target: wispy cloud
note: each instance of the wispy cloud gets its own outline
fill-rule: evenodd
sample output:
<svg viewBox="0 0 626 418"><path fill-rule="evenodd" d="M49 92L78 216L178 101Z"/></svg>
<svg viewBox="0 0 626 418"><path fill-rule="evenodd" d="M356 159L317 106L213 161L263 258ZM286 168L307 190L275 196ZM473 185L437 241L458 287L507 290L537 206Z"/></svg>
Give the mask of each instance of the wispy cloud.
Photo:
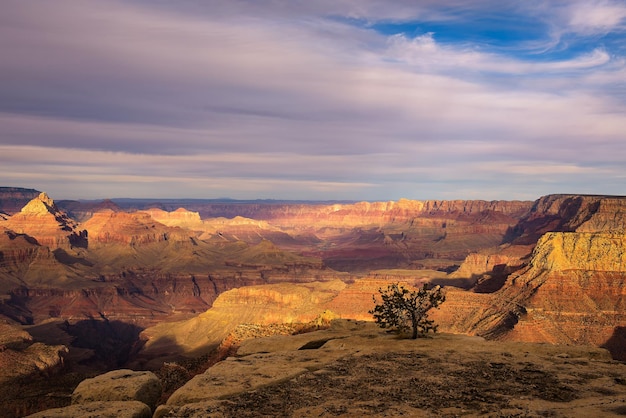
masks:
<svg viewBox="0 0 626 418"><path fill-rule="evenodd" d="M8 0L0 17L0 176L12 185L44 189L57 197L166 196L212 197L218 196L332 199L464 198L485 190L485 198L512 198L581 188L582 192L619 193L626 163L626 110L624 29L624 5L616 2L525 2L514 7L493 1L418 2L380 0L258 3L253 1L109 2L61 0L54 3L36 3ZM533 37L524 37L520 28L535 21ZM401 30L381 30L382 23Z"/></svg>
<svg viewBox="0 0 626 418"><path fill-rule="evenodd" d="M597 48L589 53L584 53L567 60L562 60L542 62L512 58L465 47L443 46L436 42L431 32L411 39L402 34L392 35L389 40L389 52L392 57L407 63L422 70L434 72L455 70L456 72L469 71L484 73L497 73L511 75L534 74L541 74L589 69L610 63L610 55L602 48Z"/></svg>
<svg viewBox="0 0 626 418"><path fill-rule="evenodd" d="M626 29L626 4L620 1L611 1L601 0L599 1L581 1L573 2L570 6L566 8L567 29L573 32L584 34L606 34L616 29Z"/></svg>

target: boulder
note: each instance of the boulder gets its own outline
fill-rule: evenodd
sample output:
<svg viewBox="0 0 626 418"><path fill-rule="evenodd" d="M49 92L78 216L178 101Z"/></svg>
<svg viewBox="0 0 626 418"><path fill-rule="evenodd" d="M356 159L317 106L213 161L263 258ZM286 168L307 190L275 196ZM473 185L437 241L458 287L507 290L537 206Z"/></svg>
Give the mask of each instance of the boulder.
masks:
<svg viewBox="0 0 626 418"><path fill-rule="evenodd" d="M294 361L294 356L285 356L281 357L258 354L240 358L229 358L207 370L204 374L197 375L171 395L166 405L181 405L218 399L279 382L288 380L307 372L301 361Z"/></svg>
<svg viewBox="0 0 626 418"><path fill-rule="evenodd" d="M126 369L122 369L109 372L81 382L74 391L72 395L72 404L83 404L98 401L138 401L143 403L153 410L158 400L161 395L162 389L160 381L154 373L146 371L134 371Z"/></svg>

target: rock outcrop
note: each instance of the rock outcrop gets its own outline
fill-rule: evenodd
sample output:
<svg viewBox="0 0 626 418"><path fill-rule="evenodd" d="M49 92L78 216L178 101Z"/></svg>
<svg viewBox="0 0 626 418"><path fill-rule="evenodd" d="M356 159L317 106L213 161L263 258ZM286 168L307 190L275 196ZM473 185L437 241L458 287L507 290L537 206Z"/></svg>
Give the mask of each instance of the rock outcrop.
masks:
<svg viewBox="0 0 626 418"><path fill-rule="evenodd" d="M449 330L487 336L491 338L539 342L602 345L610 339L618 328L626 324L626 299L623 294L626 287L626 236L622 233L554 232L544 234L537 244L526 267L510 275L502 287L494 293L475 296L461 292L448 292L448 300L442 310L433 315ZM624 359L624 353L613 350L613 356Z"/></svg>
<svg viewBox="0 0 626 418"><path fill-rule="evenodd" d="M432 338L413 340L400 340L369 323L353 321L333 321L331 329L293 336L278 336L245 341L235 355L196 376L171 396L166 403L157 409L155 417L245 416L249 414L261 416L319 416L329 412L347 416L479 416L500 414L537 416L546 414L557 416L576 410L583 416L615 416L626 406L623 397L626 392L626 366L611 362L606 351L596 348L493 342L476 337L437 334Z"/></svg>
<svg viewBox="0 0 626 418"><path fill-rule="evenodd" d="M17 327L4 322L0 322L0 385L10 384L13 379L20 378L27 376L43 374L51 374L63 367L64 358L68 351L67 347L60 345L51 346L38 342L34 342L31 335Z"/></svg>
<svg viewBox="0 0 626 418"><path fill-rule="evenodd" d="M622 232L626 230L626 197L612 196L566 195L547 195L537 200L527 215L523 216L517 225L508 232L506 240L516 244L534 244L545 232Z"/></svg>
<svg viewBox="0 0 626 418"><path fill-rule="evenodd" d="M119 417L130 418L151 418L157 402L161 394L161 382L152 372L142 372L123 369L112 371L95 377L83 380L75 389L72 395L72 405L51 409L30 415L29 418L62 418L105 417L115 418Z"/></svg>
<svg viewBox="0 0 626 418"><path fill-rule="evenodd" d="M78 231L78 224L57 208L52 199L48 197L45 193L41 193L22 208L20 212L12 216L3 223L3 227L11 230L19 234L25 234L35 239L39 245L47 246L53 249L57 248L68 249L74 247L84 247L86 244L86 235L84 231Z"/></svg>
<svg viewBox="0 0 626 418"><path fill-rule="evenodd" d="M286 283L241 287L221 293L210 309L194 318L179 322L161 323L147 329L141 334L146 341L138 359L157 359L158 362L182 355L190 356L203 354L216 347L240 324L249 324L266 325L284 323L305 323L313 321L325 313L325 306L337 296L347 285L339 280L328 282L318 282L298 284Z"/></svg>
<svg viewBox="0 0 626 418"><path fill-rule="evenodd" d="M141 212L147 213L154 220L170 227L179 227L193 231L196 230L203 230L204 225L200 217L199 213L189 211L183 208L179 208L175 211L169 212L156 208L150 208Z"/></svg>
<svg viewBox="0 0 626 418"><path fill-rule="evenodd" d="M146 371L135 371L124 369L112 371L96 377L84 380L77 386L72 395L72 404L84 404L99 401L138 401L143 403L153 410L156 406L157 402L160 398L162 389L160 381L154 373Z"/></svg>
<svg viewBox="0 0 626 418"><path fill-rule="evenodd" d="M115 243L119 243L129 245L139 245L165 241L169 240L180 241L185 241L189 240L189 235L184 233L181 229L168 227L154 220L148 213L138 212L134 213L116 212L109 210L104 210L94 214L83 226L88 231L89 237L89 245L93 247Z"/></svg>

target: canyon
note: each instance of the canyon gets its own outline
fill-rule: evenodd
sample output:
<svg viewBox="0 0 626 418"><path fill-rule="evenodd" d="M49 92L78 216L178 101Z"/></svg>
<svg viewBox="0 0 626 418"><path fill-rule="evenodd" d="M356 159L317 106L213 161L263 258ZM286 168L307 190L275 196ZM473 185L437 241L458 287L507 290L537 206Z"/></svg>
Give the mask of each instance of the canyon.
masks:
<svg viewBox="0 0 626 418"><path fill-rule="evenodd" d="M338 318L371 322L372 295L392 282L415 288L429 282L443 286L447 302L430 314L444 333L478 336L504 343L521 342L602 346L617 360L626 360L626 198L617 196L549 195L533 201L490 201L305 202L181 200L152 201L125 199L98 201L54 201L44 193L28 189L0 188L0 318L7 341L1 343L0 360L4 365L19 357L30 365L22 378L44 373L59 376L71 369L82 376L121 367L157 370L165 363L229 352L246 338L326 326ZM11 371L4 383L20 378ZM39 408L56 406L53 401Z"/></svg>

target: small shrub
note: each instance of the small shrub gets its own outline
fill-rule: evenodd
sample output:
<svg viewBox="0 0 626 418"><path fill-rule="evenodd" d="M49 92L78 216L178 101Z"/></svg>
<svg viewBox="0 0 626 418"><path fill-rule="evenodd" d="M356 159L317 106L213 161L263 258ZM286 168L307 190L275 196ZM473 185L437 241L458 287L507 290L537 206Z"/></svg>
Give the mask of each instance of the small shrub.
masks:
<svg viewBox="0 0 626 418"><path fill-rule="evenodd" d="M379 289L380 297L383 301L379 305L375 294L373 299L376 306L369 313L373 315L375 321L380 327L395 329L399 334L412 330L411 339L425 336L430 331L437 332L437 327L432 320L428 320L428 310L436 308L446 300L439 285L430 289L425 283L421 289L412 291L396 283L388 286L386 290Z"/></svg>

